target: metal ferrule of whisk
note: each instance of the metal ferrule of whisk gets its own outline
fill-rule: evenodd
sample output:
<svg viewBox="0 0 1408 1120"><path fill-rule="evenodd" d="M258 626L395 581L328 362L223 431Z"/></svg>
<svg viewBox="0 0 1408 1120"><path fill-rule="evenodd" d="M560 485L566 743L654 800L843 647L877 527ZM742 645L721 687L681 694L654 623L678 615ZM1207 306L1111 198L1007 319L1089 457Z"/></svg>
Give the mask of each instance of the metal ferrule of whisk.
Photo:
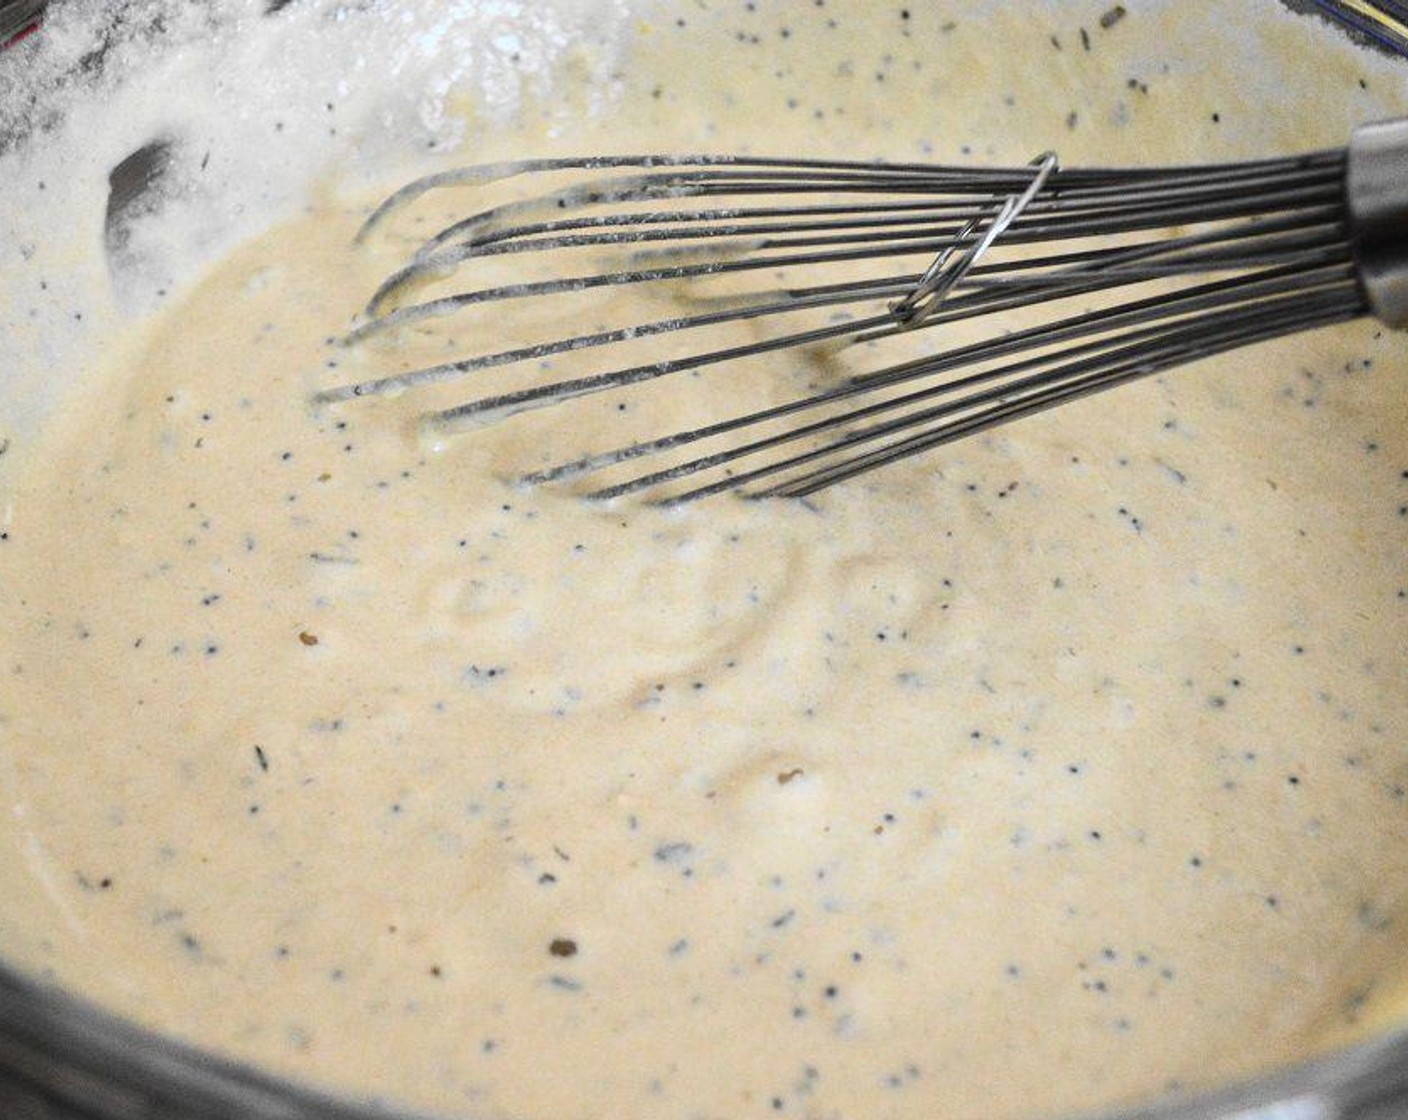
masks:
<svg viewBox="0 0 1408 1120"><path fill-rule="evenodd" d="M1347 149L1346 196L1351 223L1351 234L1359 278L1372 314L1389 327L1408 328L1408 119L1364 124L1353 133Z"/></svg>
<svg viewBox="0 0 1408 1120"><path fill-rule="evenodd" d="M428 176L396 192L368 218L364 238L422 195L447 188L502 189L513 179L529 189L470 213L431 236L375 293L345 343L392 347L407 328L456 350L466 336L489 340L481 351L318 392L316 405L453 384L469 399L430 407L423 422L437 433L455 432L599 394L669 391L688 376L707 410L676 432L640 430L625 403L595 413L602 446L523 465L525 483L559 482L603 500L631 494L670 504L734 490L752 496L804 496L873 469L1115 387L1236 349L1372 315L1390 327L1408 327L1408 119L1361 126L1344 148L1240 162L1162 167L1067 168L1050 152L1019 168L719 155L636 155L537 160L459 169ZM499 304L535 300L548 334L517 345L493 348ZM611 292L654 294L650 299L612 301Z"/></svg>

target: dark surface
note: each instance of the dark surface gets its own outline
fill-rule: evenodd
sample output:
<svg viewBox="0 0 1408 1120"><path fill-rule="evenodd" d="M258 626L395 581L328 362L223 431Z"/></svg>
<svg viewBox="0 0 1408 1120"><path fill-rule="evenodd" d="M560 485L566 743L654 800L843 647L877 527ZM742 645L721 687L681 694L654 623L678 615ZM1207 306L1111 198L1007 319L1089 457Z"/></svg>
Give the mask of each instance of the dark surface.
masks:
<svg viewBox="0 0 1408 1120"><path fill-rule="evenodd" d="M155 189L172 162L173 141L164 138L154 140L142 146L120 162L109 175L109 194L104 223L104 240L110 263L119 264L127 251L131 237L131 223L145 214L154 212L159 202Z"/></svg>
<svg viewBox="0 0 1408 1120"><path fill-rule="evenodd" d="M44 8L47 0L0 0L0 45L4 44L34 23Z"/></svg>
<svg viewBox="0 0 1408 1120"><path fill-rule="evenodd" d="M388 1115L385 1111L337 1100L146 1032L59 991L28 980L0 965L0 1117L4 1120L367 1120Z"/></svg>
<svg viewBox="0 0 1408 1120"><path fill-rule="evenodd" d="M1287 8L1303 14L1317 14L1337 24L1355 41L1391 55L1408 56L1408 38L1395 25L1408 24L1408 4L1397 0L1380 0L1376 3L1354 4L1345 3L1340 0L1282 0Z"/></svg>

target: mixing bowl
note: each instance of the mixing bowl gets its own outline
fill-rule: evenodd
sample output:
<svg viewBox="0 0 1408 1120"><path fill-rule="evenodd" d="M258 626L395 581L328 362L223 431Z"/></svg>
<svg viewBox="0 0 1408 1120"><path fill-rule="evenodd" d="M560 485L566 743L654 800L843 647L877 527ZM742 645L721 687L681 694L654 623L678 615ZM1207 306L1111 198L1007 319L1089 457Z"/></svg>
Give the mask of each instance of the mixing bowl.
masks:
<svg viewBox="0 0 1408 1120"><path fill-rule="evenodd" d="M49 28L0 61L0 166L47 179L46 200L19 212L0 199L0 224L26 265L3 266L29 279L32 258L52 262L52 297L30 309L17 286L0 318L9 353L0 389L0 454L38 426L62 394L47 370L83 370L124 319L148 310L197 273L200 263L301 204L309 181L336 176L355 181L426 146L451 146L465 137L456 91L469 83L484 107L471 141L527 101L559 128L578 108L555 106L545 78L560 60L534 50L528 27L542 29L530 5L488 0L478 5L232 3L228 19L212 7L146 3L60 5ZM412 1115L389 1103L345 1100L149 1032L105 1011L39 975L0 962L0 1114L20 1120L47 1118L404 1118ZM1269 1120L1379 1120L1408 1115L1408 1029L1399 1028L1352 1047L1246 1083L1151 1102L1109 1116L1265 1118ZM243 88L198 108L161 95L200 79L200 42L209 35L237 50L255 40L272 76L265 88ZM1247 70L1226 86L1252 104L1275 95L1257 68L1258 52L1300 17L1264 2L1242 23L1204 29L1232 42L1207 49L1227 61L1245 47ZM156 205L174 152L209 143L210 181L186 178ZM347 64L342 78L300 75L299 56L325 46ZM597 42L592 80L603 91L622 78L615 66L626 44ZM542 40L560 46L588 33L589 12L575 17L568 7ZM317 123L333 97L346 99L356 123L345 138ZM1126 16L1123 6L1086 6L1067 23L1112 27ZM263 128L278 113L286 114L295 142L267 142ZM1374 55L1375 75L1404 81L1408 68ZM1263 131L1267 144L1283 135L1269 99ZM954 8L964 18L989 18L993 6L977 3ZM341 24L360 24L357 37L337 39ZM217 123L205 115L215 103L228 115ZM1042 1100L1032 1100L1031 1116L1050 1115ZM1052 100L1066 93L1054 72ZM0 799L5 799L7 771L0 765ZM726 138L708 136L708 146L730 147ZM1056 5L1032 16L1058 19ZM266 34L265 21L284 32L276 39ZM0 912L0 953L8 928Z"/></svg>

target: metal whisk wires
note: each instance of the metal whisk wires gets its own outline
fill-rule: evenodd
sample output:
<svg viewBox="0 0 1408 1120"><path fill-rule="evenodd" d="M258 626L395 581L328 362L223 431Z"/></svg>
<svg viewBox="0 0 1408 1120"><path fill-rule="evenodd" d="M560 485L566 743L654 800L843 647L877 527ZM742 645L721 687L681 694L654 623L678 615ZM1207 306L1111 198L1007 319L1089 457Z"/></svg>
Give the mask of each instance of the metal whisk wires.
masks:
<svg viewBox="0 0 1408 1120"><path fill-rule="evenodd" d="M429 191L526 175L549 183L544 191L471 214L436 233L373 295L350 345L512 301L590 299L579 328L510 348L496 348L319 393L320 404L459 381L469 399L430 411L425 422L447 432L503 420L522 411L650 384L707 378L710 415L671 432L625 432L621 442L530 470L527 483L589 479L595 498L635 493L674 503L735 489L754 496L800 496L956 439L1213 354L1366 314L1370 309L1357 272L1345 199L1345 150L1223 165L1116 169L1062 169L1050 153L1026 167L992 168L713 156L637 156L541 161L459 170L419 180L385 201L361 234L372 237L390 216ZM597 324L613 293L650 291L665 310L625 322ZM474 269L507 257L514 263L513 281L475 284ZM765 370L775 390L760 398L740 387L742 367ZM501 366L528 370L528 383L495 389ZM416 302L427 283L454 288Z"/></svg>

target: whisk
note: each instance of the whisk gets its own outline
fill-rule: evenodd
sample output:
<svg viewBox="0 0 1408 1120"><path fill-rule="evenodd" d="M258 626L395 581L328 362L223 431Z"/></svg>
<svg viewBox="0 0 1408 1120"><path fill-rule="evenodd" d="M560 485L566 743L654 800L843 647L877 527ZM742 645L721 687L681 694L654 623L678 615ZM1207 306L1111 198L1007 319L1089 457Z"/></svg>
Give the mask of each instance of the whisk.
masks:
<svg viewBox="0 0 1408 1120"><path fill-rule="evenodd" d="M434 431L455 432L536 408L677 378L707 379L708 400L725 411L681 430L640 434L526 471L526 484L585 479L597 499L632 494L671 504L734 490L753 496L800 496L960 438L1211 355L1371 314L1392 328L1408 325L1408 119L1362 126L1343 149L1238 163L1150 168L1070 169L1049 152L1022 168L989 168L726 156L625 156L531 161L466 168L428 176L397 191L372 214L359 236L370 237L397 211L429 191L523 177L546 182L543 190L471 214L434 234L375 292L347 344L428 328L445 317L524 300L551 311L548 337L321 391L320 405L461 380L469 400L428 411L424 422ZM667 313L600 325L595 319L624 291L656 293ZM759 366L774 383L766 399L751 397L731 370ZM513 266L511 282L473 282L473 270L501 257ZM500 366L526 370L528 383L494 388ZM578 332L563 329L573 300L587 300ZM416 301L429 283L456 289ZM836 353L848 356L840 376L828 364Z"/></svg>

